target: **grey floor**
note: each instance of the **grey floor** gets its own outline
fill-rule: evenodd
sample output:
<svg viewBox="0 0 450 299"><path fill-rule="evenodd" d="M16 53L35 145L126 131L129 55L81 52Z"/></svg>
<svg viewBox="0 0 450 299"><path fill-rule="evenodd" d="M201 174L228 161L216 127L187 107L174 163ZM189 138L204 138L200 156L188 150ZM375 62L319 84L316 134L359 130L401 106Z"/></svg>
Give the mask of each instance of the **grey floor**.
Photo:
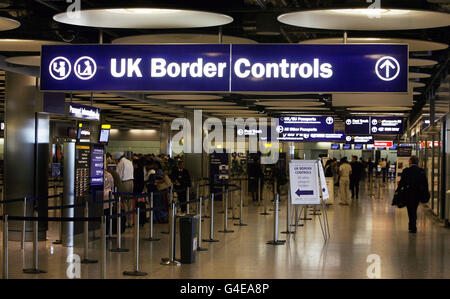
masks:
<svg viewBox="0 0 450 299"><path fill-rule="evenodd" d="M267 245L266 241L272 239L273 221L273 212L268 216L260 216L263 208L250 201L249 207L244 208L246 227L233 226L230 219L230 229L234 229L235 233L227 234L219 233L223 225L223 216L218 214L216 218L215 238L221 241L217 243L202 243L209 251L198 252L196 263L172 267L160 265L161 258L168 257L168 236L159 232L167 230L167 225L155 225L155 235L162 239L158 242L141 242L140 248L141 270L149 273L143 278L367 278L367 270L373 261L368 261L368 257L374 254L380 256L380 278L450 278L450 230L434 219L425 207L419 208L418 232L415 236L407 232L408 220L406 209L396 209L390 205L393 192L393 182L382 187L381 199L374 199L365 185L361 187L361 195L359 200L353 200L350 206L340 206L337 199L328 209L329 222L331 230L331 239L325 244L317 215L303 227L298 227L296 236L288 236L286 245L276 246ZM27 243L24 251L20 249L20 242L9 242L9 278L67 278L67 256L72 253L78 254L83 258L83 249L80 241L74 248L65 248L60 245L52 245L51 241L57 239L57 225L52 223L48 235L48 241L39 243L40 268L49 272L45 274L23 274L21 269L32 267L32 243ZM123 239L124 247L132 249L127 253L119 253L107 252L107 278L131 278L122 275L122 271L133 269L133 235L131 229L127 229ZM85 265L81 264L81 278L99 278L100 269L99 264ZM280 232L286 229L286 200L280 205ZM90 258L98 258L100 244L98 240L90 242ZM203 236L207 237L208 231L209 219L205 219L203 227ZM143 238L148 235L148 224L142 230ZM108 249L116 244L108 241ZM286 235L280 234L280 239L285 239Z"/></svg>

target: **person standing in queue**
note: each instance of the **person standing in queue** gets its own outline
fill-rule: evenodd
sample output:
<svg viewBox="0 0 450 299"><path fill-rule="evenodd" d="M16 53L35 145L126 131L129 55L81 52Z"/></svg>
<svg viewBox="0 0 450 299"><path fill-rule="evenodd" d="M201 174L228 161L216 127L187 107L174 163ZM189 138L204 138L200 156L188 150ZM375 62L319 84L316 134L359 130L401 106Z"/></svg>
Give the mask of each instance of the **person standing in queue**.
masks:
<svg viewBox="0 0 450 299"><path fill-rule="evenodd" d="M350 176L352 172L352 168L348 162L346 157L344 157L340 160L341 164L339 168L339 175L340 173L339 182L340 196L340 200L339 204L348 206L349 205L350 191L349 193L350 186L349 188L350 182Z"/></svg>
<svg viewBox="0 0 450 299"><path fill-rule="evenodd" d="M181 210L182 213L186 213L186 208L187 188L192 186L191 185L191 180L190 175L188 170L184 168L184 162L180 160L179 162L178 160L178 167L172 171L172 177L171 179L174 185L174 191L177 192L178 200L180 202Z"/></svg>
<svg viewBox="0 0 450 299"><path fill-rule="evenodd" d="M132 162L125 157L123 153L119 153L120 157L118 160L118 163L116 167L116 170L119 175L121 182L118 188L118 193L132 193L134 185L133 181L134 179L134 168ZM124 199L123 203L125 212L132 211L132 203L131 199L127 199L127 197L121 197ZM127 223L127 227L132 227L132 218L131 214L126 216Z"/></svg>
<svg viewBox="0 0 450 299"><path fill-rule="evenodd" d="M417 233L417 228L416 224L417 220L417 210L420 202L425 203L429 201L430 196L428 186L428 181L424 170L418 166L418 158L415 156L411 156L409 160L409 167L403 170L401 175L401 179L398 186L398 190L404 188L408 190L408 193L406 205L408 213L409 223L409 233Z"/></svg>
<svg viewBox="0 0 450 299"><path fill-rule="evenodd" d="M358 161L356 156L352 156L352 162L350 163L352 171L351 170L350 180L351 198L354 199L354 198L358 199L359 197L359 186L363 171L363 165Z"/></svg>
<svg viewBox="0 0 450 299"><path fill-rule="evenodd" d="M380 164L382 175L383 184L384 183L386 182L387 168L387 164L386 159L382 158Z"/></svg>
<svg viewBox="0 0 450 299"><path fill-rule="evenodd" d="M371 182L373 179L373 171L376 165L375 164L372 160L372 158L369 158L368 163L368 182Z"/></svg>

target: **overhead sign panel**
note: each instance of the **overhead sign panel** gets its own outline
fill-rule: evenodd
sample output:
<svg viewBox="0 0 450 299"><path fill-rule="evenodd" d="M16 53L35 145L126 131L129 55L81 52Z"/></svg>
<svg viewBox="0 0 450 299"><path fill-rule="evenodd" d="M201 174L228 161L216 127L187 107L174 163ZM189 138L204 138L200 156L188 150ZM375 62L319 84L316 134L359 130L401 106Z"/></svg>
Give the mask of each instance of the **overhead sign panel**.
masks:
<svg viewBox="0 0 450 299"><path fill-rule="evenodd" d="M210 44L208 45L59 45L42 47L41 70L41 89L49 91L190 91L231 92L259 91L264 92L331 92L336 93L373 92L408 93L408 45L293 45L289 44L257 45L236 45Z"/></svg>
<svg viewBox="0 0 450 299"><path fill-rule="evenodd" d="M372 144L374 143L374 139L372 135L363 136L347 135L346 136L346 143L349 144Z"/></svg>
<svg viewBox="0 0 450 299"><path fill-rule="evenodd" d="M345 123L345 134L364 134L387 135L399 135L403 134L404 126L403 127L404 120L403 118L395 117L376 117L363 116L359 117L350 117L346 118Z"/></svg>
<svg viewBox="0 0 450 299"><path fill-rule="evenodd" d="M300 134L334 133L334 117L330 116L307 116L302 115L300 116L280 116L278 120L279 124L276 130L280 135L280 138L295 138L296 136L300 136Z"/></svg>
<svg viewBox="0 0 450 299"><path fill-rule="evenodd" d="M99 121L100 119L100 109L92 106L88 106L74 103L69 103L68 106L68 116L71 117L87 120L94 120Z"/></svg>

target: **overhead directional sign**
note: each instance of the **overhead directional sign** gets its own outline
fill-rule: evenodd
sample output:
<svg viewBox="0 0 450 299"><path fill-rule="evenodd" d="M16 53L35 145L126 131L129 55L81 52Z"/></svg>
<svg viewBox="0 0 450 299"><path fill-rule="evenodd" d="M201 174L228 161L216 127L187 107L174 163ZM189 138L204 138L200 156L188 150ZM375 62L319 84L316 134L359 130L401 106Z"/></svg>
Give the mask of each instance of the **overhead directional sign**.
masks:
<svg viewBox="0 0 450 299"><path fill-rule="evenodd" d="M209 44L206 45L63 45L43 46L41 58L41 90L53 91L178 91L243 92L247 91L276 92L316 92L351 93L355 92L374 93L384 92L395 93L408 93L408 45L369 45L304 45L282 44L260 45L239 45Z"/></svg>
<svg viewBox="0 0 450 299"><path fill-rule="evenodd" d="M376 117L363 116L359 117L349 117L345 119L345 134L357 134L394 135L403 134L403 127L404 119L397 117Z"/></svg>
<svg viewBox="0 0 450 299"><path fill-rule="evenodd" d="M347 135L346 136L346 143L349 144L372 144L374 143L374 139L372 135L361 136Z"/></svg>
<svg viewBox="0 0 450 299"><path fill-rule="evenodd" d="M305 138L305 134L329 134L334 133L334 117L330 116L313 116L301 115L297 116L293 115L291 116L280 116L278 120L279 126L275 129L279 134L281 140L293 140L297 139L301 140Z"/></svg>

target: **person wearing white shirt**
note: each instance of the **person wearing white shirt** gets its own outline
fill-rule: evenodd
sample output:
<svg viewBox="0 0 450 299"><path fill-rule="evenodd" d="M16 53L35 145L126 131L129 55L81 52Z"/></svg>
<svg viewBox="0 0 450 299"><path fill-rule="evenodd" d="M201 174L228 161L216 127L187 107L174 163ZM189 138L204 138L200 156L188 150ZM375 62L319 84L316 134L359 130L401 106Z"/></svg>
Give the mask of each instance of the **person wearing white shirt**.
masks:
<svg viewBox="0 0 450 299"><path fill-rule="evenodd" d="M134 175L134 170L132 162L125 157L122 152L120 155L116 168L116 170L120 177L121 183L118 187L118 193L132 193L134 185L133 183ZM123 201L124 205L125 212L132 211L132 200L125 197L122 198L126 199ZM130 227L132 226L132 218L131 214L127 216L127 226Z"/></svg>
<svg viewBox="0 0 450 299"><path fill-rule="evenodd" d="M350 192L350 176L352 173L352 169L349 163L348 162L346 157L345 157L341 159L341 164L339 168L339 172L340 176L339 178L340 196L339 194L340 200L340 205L349 205Z"/></svg>

